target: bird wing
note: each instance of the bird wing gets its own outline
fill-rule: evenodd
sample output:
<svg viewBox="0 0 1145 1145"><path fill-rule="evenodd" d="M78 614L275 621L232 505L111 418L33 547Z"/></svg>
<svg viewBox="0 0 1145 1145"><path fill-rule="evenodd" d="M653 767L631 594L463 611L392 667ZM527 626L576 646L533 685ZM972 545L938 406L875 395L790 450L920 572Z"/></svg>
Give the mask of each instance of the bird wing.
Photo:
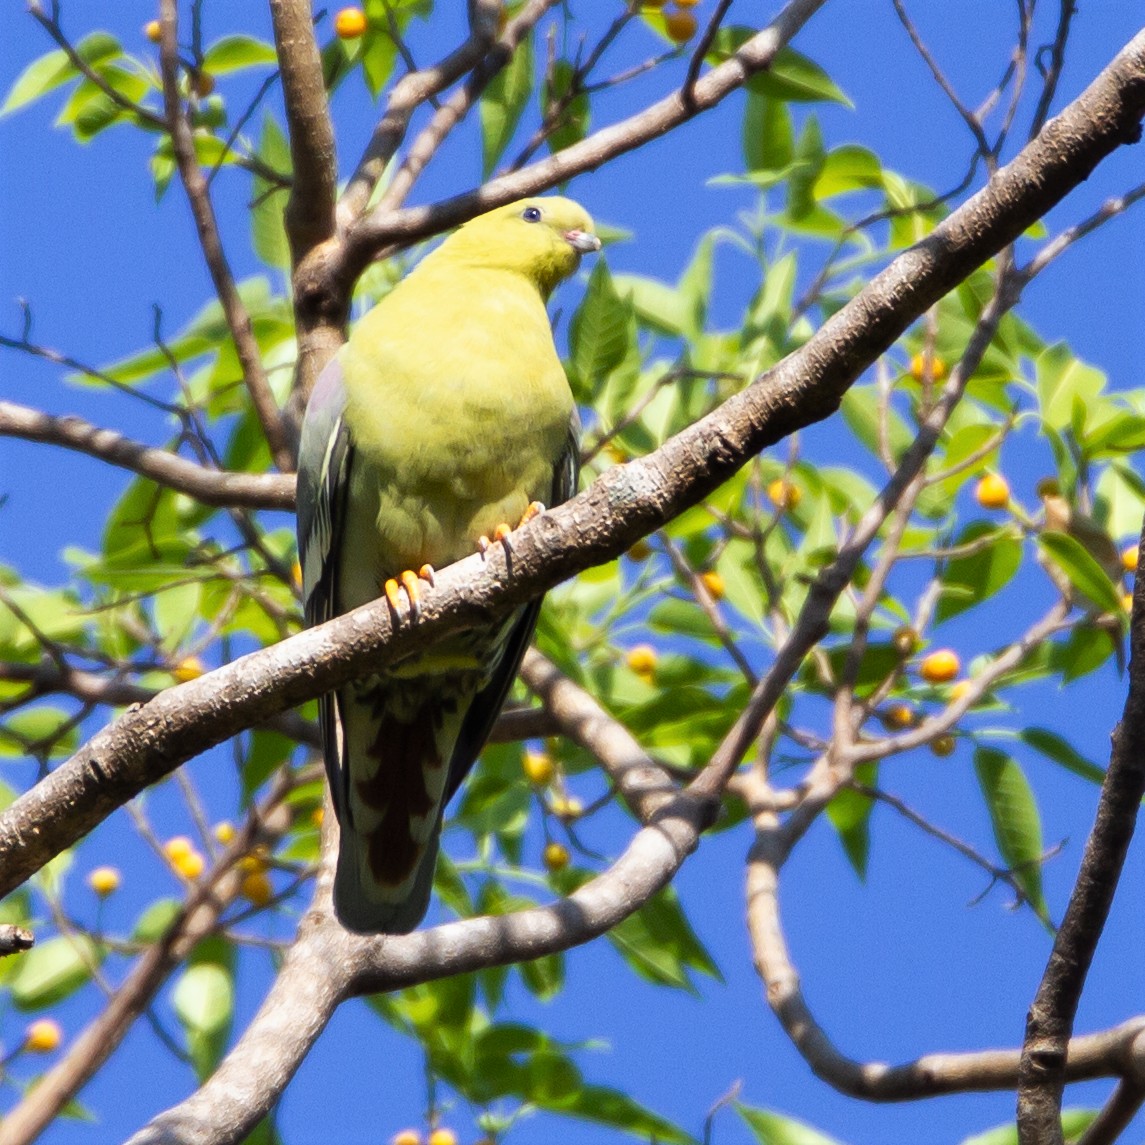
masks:
<svg viewBox="0 0 1145 1145"><path fill-rule="evenodd" d="M335 357L321 373L313 391L302 428L297 479L297 525L306 624L311 627L337 616L338 559L354 450L344 419L346 400L341 362ZM319 698L319 721L327 774L340 821L349 806L345 786L348 781L342 765L342 742L336 692L328 692Z"/></svg>
<svg viewBox="0 0 1145 1145"><path fill-rule="evenodd" d="M542 597L527 604L506 639L503 653L487 685L475 697L467 712L452 754L442 805L448 802L473 766L488 737L520 667L521 661L533 635L542 603ZM564 447L554 466L550 507L563 503L576 494L580 468L580 418L574 407Z"/></svg>

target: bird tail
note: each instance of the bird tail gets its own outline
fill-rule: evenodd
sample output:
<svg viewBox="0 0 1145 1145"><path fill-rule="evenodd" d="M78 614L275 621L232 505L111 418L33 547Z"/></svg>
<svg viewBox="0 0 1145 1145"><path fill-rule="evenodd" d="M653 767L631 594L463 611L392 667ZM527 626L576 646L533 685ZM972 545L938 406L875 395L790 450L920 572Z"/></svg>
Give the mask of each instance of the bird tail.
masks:
<svg viewBox="0 0 1145 1145"><path fill-rule="evenodd" d="M342 924L356 933L408 933L418 925L428 909L443 817L448 762L460 720L455 702L391 680L339 696L339 716L342 726L342 798L337 801L342 834L334 884L334 908Z"/></svg>

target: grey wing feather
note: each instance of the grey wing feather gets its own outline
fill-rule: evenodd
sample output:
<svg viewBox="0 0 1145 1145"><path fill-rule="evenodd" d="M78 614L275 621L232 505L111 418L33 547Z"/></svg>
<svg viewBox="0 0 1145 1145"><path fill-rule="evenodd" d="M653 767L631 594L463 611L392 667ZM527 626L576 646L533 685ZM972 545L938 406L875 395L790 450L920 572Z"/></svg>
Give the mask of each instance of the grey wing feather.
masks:
<svg viewBox="0 0 1145 1145"><path fill-rule="evenodd" d="M522 659L533 635L543 599L538 598L527 605L507 638L503 654L488 684L474 699L469 708L453 751L442 806L452 797L479 755L515 679ZM563 503L576 494L580 468L580 420L575 408L569 423L565 449L554 467L550 507Z"/></svg>
<svg viewBox="0 0 1145 1145"><path fill-rule="evenodd" d="M311 626L333 618L337 613L338 560L341 547L341 531L353 457L352 442L344 421L345 397L340 361L333 359L321 373L310 399L302 426L297 482L297 526L306 623ZM348 810L342 761L336 693L327 693L319 699L319 717L327 773L340 821Z"/></svg>

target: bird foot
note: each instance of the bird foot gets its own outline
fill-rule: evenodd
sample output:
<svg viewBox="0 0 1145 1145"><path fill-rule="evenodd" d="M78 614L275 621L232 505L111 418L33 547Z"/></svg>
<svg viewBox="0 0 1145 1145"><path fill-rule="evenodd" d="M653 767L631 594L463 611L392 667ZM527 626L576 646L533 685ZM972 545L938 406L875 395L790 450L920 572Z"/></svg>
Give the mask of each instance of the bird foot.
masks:
<svg viewBox="0 0 1145 1145"><path fill-rule="evenodd" d="M485 535L480 536L477 543L481 556L485 556L494 542L502 544L508 556L513 552L510 537L514 529L508 523L502 523L497 525L494 531L492 541ZM545 511L545 505L538 501L532 501L527 507L516 528L522 527Z"/></svg>
<svg viewBox="0 0 1145 1145"><path fill-rule="evenodd" d="M384 593L391 607L400 619L403 595L408 602L409 613L412 620L417 620L421 613L421 596L420 583L423 579L431 586L435 585L435 571L431 565L425 564L415 573L411 570L402 571L397 578L387 579L384 585Z"/></svg>

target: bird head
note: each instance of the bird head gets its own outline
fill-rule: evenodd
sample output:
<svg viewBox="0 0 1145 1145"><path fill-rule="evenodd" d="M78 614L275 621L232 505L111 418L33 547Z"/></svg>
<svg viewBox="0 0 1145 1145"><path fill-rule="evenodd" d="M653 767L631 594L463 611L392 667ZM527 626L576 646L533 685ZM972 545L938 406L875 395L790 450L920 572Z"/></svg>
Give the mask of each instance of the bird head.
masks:
<svg viewBox="0 0 1145 1145"><path fill-rule="evenodd" d="M462 226L442 247L449 250L451 259L462 259L468 263L490 269L503 269L523 274L536 284L545 298L559 282L576 271L583 253L599 251L601 245L590 216L578 203L566 198L553 196L521 200L479 216Z"/></svg>

